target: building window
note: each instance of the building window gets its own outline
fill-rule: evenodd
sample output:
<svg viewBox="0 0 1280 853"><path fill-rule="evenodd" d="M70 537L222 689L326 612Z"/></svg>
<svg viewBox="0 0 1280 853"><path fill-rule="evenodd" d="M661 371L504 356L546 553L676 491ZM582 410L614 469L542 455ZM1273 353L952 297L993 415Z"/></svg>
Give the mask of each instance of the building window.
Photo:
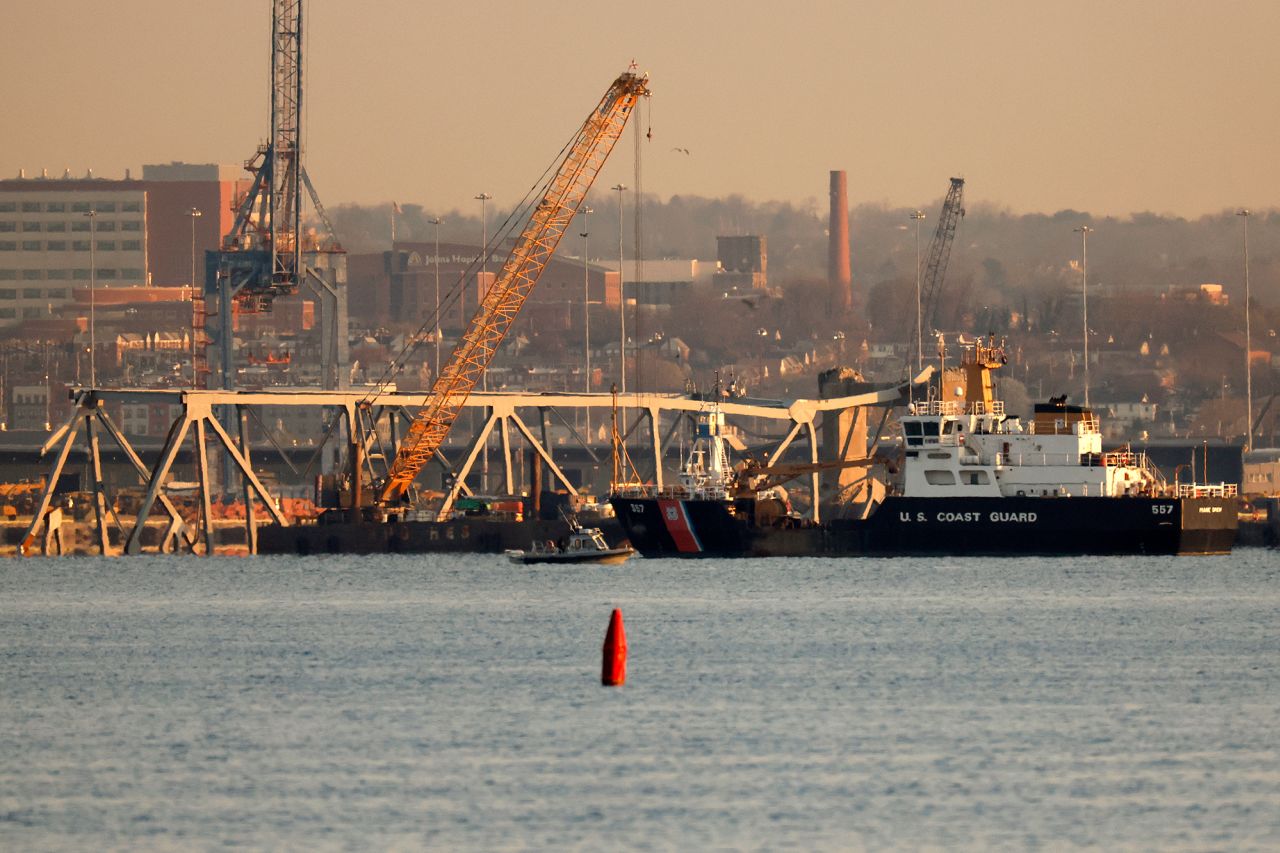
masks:
<svg viewBox="0 0 1280 853"><path fill-rule="evenodd" d="M24 201L22 204L22 212L39 212L41 208L40 203L35 201Z"/></svg>
<svg viewBox="0 0 1280 853"><path fill-rule="evenodd" d="M22 232L41 232L41 222L25 221L22 224Z"/></svg>
<svg viewBox="0 0 1280 853"><path fill-rule="evenodd" d="M60 213L65 211L66 207L65 202L50 202L46 204L45 210L48 212Z"/></svg>
<svg viewBox="0 0 1280 853"><path fill-rule="evenodd" d="M45 230L49 232L64 232L67 230L65 222L59 221L55 222L49 222L45 224Z"/></svg>
<svg viewBox="0 0 1280 853"><path fill-rule="evenodd" d="M29 269L22 271L22 279L28 281L40 281L43 277L43 270L33 270ZM34 296L37 297L41 294L38 289L34 291ZM23 295L30 295L25 290Z"/></svg>
<svg viewBox="0 0 1280 853"><path fill-rule="evenodd" d="M38 288L24 288L22 292L22 298L27 299L39 299L42 295L42 291ZM34 272L39 273L39 271L24 271L27 272ZM24 278L28 278L27 277L24 272Z"/></svg>
<svg viewBox="0 0 1280 853"><path fill-rule="evenodd" d="M121 270L121 277L125 279L141 281L144 277L144 270L137 268L126 268Z"/></svg>
<svg viewBox="0 0 1280 853"><path fill-rule="evenodd" d="M16 251L17 246L16 242L12 241L0 241L0 251Z"/></svg>
<svg viewBox="0 0 1280 853"><path fill-rule="evenodd" d="M88 212L90 208L89 203L81 201L79 202L72 202L71 207L72 212Z"/></svg>
<svg viewBox="0 0 1280 853"><path fill-rule="evenodd" d="M98 202L94 204L94 210L98 212L111 213L116 212L116 202Z"/></svg>
<svg viewBox="0 0 1280 853"><path fill-rule="evenodd" d="M90 222L83 220L78 220L71 223L71 231L76 232L86 232L90 231Z"/></svg>
<svg viewBox="0 0 1280 853"><path fill-rule="evenodd" d="M16 317L16 309L12 308L0 308L0 319L10 319Z"/></svg>
<svg viewBox="0 0 1280 853"><path fill-rule="evenodd" d="M141 241L135 240L127 240L121 242L121 249L125 251L141 251Z"/></svg>
<svg viewBox="0 0 1280 853"><path fill-rule="evenodd" d="M17 225L15 222L9 221L0 222L0 232L12 232L16 231Z"/></svg>
<svg viewBox="0 0 1280 853"><path fill-rule="evenodd" d="M41 241L23 241L22 248L25 251L40 251L42 246Z"/></svg>
<svg viewBox="0 0 1280 853"><path fill-rule="evenodd" d="M46 247L47 251L66 251L67 247L67 242L64 240L55 240L47 242Z"/></svg>
<svg viewBox="0 0 1280 853"><path fill-rule="evenodd" d="M114 232L116 227L116 223L112 221L99 221L96 225L95 232Z"/></svg>
<svg viewBox="0 0 1280 853"><path fill-rule="evenodd" d="M96 247L98 251L116 251L116 245L114 241L97 241Z"/></svg>
<svg viewBox="0 0 1280 853"><path fill-rule="evenodd" d="M41 316L42 312L41 308L31 307L26 307L22 309L22 314L23 318L33 318Z"/></svg>
<svg viewBox="0 0 1280 853"><path fill-rule="evenodd" d="M15 202L0 202L0 212L12 212L16 211L16 206Z"/></svg>
<svg viewBox="0 0 1280 853"><path fill-rule="evenodd" d="M90 277L88 269L75 269L73 272L73 279L78 280L89 280Z"/></svg>
<svg viewBox="0 0 1280 853"><path fill-rule="evenodd" d="M70 271L66 269L50 269L46 271L47 279L67 279L70 275ZM53 291L50 291L50 295L53 296Z"/></svg>
<svg viewBox="0 0 1280 853"><path fill-rule="evenodd" d="M137 201L127 201L121 203L121 212L141 212L141 202Z"/></svg>
<svg viewBox="0 0 1280 853"><path fill-rule="evenodd" d="M130 220L121 222L121 231L136 232L141 231L141 221L135 220Z"/></svg>
<svg viewBox="0 0 1280 853"><path fill-rule="evenodd" d="M10 269L0 269L0 280L16 280L18 271Z"/></svg>
<svg viewBox="0 0 1280 853"><path fill-rule="evenodd" d="M67 299L67 291L63 288L57 288L47 290L47 297L51 299ZM66 271L58 271L62 273Z"/></svg>
<svg viewBox="0 0 1280 853"><path fill-rule="evenodd" d="M17 293L15 289L11 288L0 288L0 300L15 300L17 297Z"/></svg>
<svg viewBox="0 0 1280 853"><path fill-rule="evenodd" d="M118 270L113 268L98 268L96 275L97 278L107 280L116 279L118 274Z"/></svg>
<svg viewBox="0 0 1280 853"><path fill-rule="evenodd" d="M90 243L86 240L77 240L72 242L72 247L74 251L90 251Z"/></svg>

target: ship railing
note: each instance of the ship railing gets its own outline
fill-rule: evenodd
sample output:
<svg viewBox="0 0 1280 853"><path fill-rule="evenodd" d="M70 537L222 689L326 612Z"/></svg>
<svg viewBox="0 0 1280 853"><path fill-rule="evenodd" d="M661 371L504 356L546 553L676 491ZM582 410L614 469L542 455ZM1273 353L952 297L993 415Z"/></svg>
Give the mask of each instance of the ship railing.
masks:
<svg viewBox="0 0 1280 853"><path fill-rule="evenodd" d="M657 497L661 497L652 486L643 484L627 484L617 486L614 491L617 496L625 498L637 498L639 499Z"/></svg>
<svg viewBox="0 0 1280 853"><path fill-rule="evenodd" d="M1182 498L1194 498L1213 497L1222 498L1238 496L1238 484L1221 482L1214 484L1198 484L1194 483L1186 484L1177 484L1175 488L1175 497Z"/></svg>
<svg viewBox="0 0 1280 853"><path fill-rule="evenodd" d="M1100 465L1107 467L1143 467L1142 464L1145 460L1145 454L1137 453L1130 451L1115 451L1104 453L1100 455Z"/></svg>
<svg viewBox="0 0 1280 853"><path fill-rule="evenodd" d="M1076 434L1081 435L1095 434L1099 433L1100 427L1100 422L1097 415L1089 414L1083 416L1074 424Z"/></svg>
<svg viewBox="0 0 1280 853"><path fill-rule="evenodd" d="M979 401L968 404L968 413L975 415L988 415L1000 417L1004 417L1005 413L1005 406L1004 401L997 400L989 403Z"/></svg>
<svg viewBox="0 0 1280 853"><path fill-rule="evenodd" d="M960 401L947 400L918 401L910 406L910 413L917 415L929 415L933 416L948 415L959 415L963 413L964 404Z"/></svg>
<svg viewBox="0 0 1280 853"><path fill-rule="evenodd" d="M1163 491L1167 490L1167 480L1160 468L1152 462L1147 453L1143 452L1139 454L1140 459L1139 468L1147 475L1158 490Z"/></svg>
<svg viewBox="0 0 1280 853"><path fill-rule="evenodd" d="M957 400L931 400L916 402L909 407L910 414L918 415L941 416L947 415L956 416L966 414L1005 417L1005 405L1003 401L981 402L968 402Z"/></svg>
<svg viewBox="0 0 1280 853"><path fill-rule="evenodd" d="M727 487L715 485L705 485L693 487L678 484L665 486L658 488L650 484L630 484L619 486L615 489L615 495L622 498L635 498L639 499L652 498L667 500L724 500L729 497Z"/></svg>
<svg viewBox="0 0 1280 853"><path fill-rule="evenodd" d="M1039 452L1037 453L1020 453L1000 454L998 464L1021 466L1068 466L1080 464L1080 459L1078 455L1070 453L1051 453Z"/></svg>

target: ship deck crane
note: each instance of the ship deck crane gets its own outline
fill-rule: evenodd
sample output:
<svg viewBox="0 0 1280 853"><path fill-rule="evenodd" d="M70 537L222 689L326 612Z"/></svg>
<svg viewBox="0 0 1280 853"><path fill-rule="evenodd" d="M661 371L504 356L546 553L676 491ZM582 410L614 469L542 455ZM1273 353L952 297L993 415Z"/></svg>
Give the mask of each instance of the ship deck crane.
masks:
<svg viewBox="0 0 1280 853"><path fill-rule="evenodd" d="M615 80L581 126L554 173L543 188L541 196L496 279L482 299L468 327L436 379L429 396L407 430L374 502L382 507L403 500L414 481L447 436L468 396L482 377L569 226L621 134L639 99L649 94L646 75L637 75L634 66ZM439 512L443 518L450 510L448 497Z"/></svg>

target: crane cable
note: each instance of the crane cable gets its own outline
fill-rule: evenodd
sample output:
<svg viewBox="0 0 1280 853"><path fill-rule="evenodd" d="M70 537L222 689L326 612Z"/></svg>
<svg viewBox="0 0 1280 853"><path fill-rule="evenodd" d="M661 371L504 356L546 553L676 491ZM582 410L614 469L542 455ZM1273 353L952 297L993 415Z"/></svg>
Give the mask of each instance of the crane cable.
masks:
<svg viewBox="0 0 1280 853"><path fill-rule="evenodd" d="M425 342L425 332L436 325L439 317L446 314L465 292L466 282L483 264L484 259L491 256L493 248L504 243L528 218L535 205L535 198L540 199L545 195L561 162L578 137L576 132L574 138L567 142L504 220L478 256L470 262L444 296L438 311L433 308L429 313L426 320L406 342L400 351L389 363L374 386L361 401L361 406L366 406L383 394L396 376L403 372L407 361ZM431 396L429 390L423 400ZM439 380L437 375L432 383Z"/></svg>

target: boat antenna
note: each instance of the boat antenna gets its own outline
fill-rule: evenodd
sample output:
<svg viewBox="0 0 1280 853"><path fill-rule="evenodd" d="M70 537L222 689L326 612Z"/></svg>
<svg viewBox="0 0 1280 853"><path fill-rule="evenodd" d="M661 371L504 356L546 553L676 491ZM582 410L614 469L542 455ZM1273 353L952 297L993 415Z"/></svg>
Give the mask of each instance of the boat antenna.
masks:
<svg viewBox="0 0 1280 853"><path fill-rule="evenodd" d="M611 412L611 437L612 459L611 490L616 491L619 481L619 438L617 424L617 408L618 386L614 382L611 386L612 401Z"/></svg>

